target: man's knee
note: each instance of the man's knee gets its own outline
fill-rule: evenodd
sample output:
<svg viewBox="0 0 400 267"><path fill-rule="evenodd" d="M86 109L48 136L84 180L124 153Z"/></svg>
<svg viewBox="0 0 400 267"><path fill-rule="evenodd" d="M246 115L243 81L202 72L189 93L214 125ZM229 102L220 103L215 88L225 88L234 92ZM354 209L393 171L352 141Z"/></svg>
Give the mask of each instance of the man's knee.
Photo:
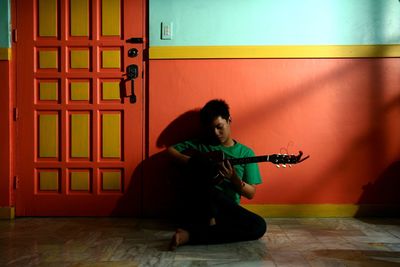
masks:
<svg viewBox="0 0 400 267"><path fill-rule="evenodd" d="M259 216L257 216L254 225L254 239L259 239L263 237L267 230L267 225L265 219Z"/></svg>

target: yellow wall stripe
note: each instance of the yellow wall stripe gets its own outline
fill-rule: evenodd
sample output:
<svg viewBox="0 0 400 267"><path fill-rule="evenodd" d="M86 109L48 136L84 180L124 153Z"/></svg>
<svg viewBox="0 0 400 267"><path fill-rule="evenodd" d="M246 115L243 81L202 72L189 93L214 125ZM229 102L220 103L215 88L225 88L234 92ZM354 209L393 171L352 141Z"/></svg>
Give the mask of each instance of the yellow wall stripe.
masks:
<svg viewBox="0 0 400 267"><path fill-rule="evenodd" d="M11 220L15 218L15 207L0 207L0 219L11 219Z"/></svg>
<svg viewBox="0 0 400 267"><path fill-rule="evenodd" d="M150 47L150 59L185 59L208 58L358 58L381 57L400 57L400 45L328 45L316 46L312 45L304 46L220 46L160 46Z"/></svg>
<svg viewBox="0 0 400 267"><path fill-rule="evenodd" d="M54 158L58 156L58 114L40 114L39 117L39 157L43 157Z"/></svg>
<svg viewBox="0 0 400 267"><path fill-rule="evenodd" d="M265 218L288 217L357 217L380 216L397 216L400 212L400 207L395 205L368 205L346 204L296 204L291 205L253 204L246 204L242 206L249 210L254 212Z"/></svg>
<svg viewBox="0 0 400 267"><path fill-rule="evenodd" d="M39 14L38 13L39 20L39 36L46 37L56 37L57 35L57 0L39 0L38 4L39 6L39 10L38 8Z"/></svg>
<svg viewBox="0 0 400 267"><path fill-rule="evenodd" d="M90 118L89 114L72 114L71 117L71 158L88 158L90 153L89 152L90 148L89 144Z"/></svg>
<svg viewBox="0 0 400 267"><path fill-rule="evenodd" d="M105 36L119 36L120 34L120 17L121 11L120 4L120 0L102 0L102 35Z"/></svg>
<svg viewBox="0 0 400 267"><path fill-rule="evenodd" d="M11 60L11 54L12 56L11 52L12 52L11 48L0 48L0 60Z"/></svg>
<svg viewBox="0 0 400 267"><path fill-rule="evenodd" d="M103 114L102 117L102 156L105 158L119 158L121 150L121 118L120 114Z"/></svg>
<svg viewBox="0 0 400 267"><path fill-rule="evenodd" d="M393 206L383 205L353 205L339 204L335 205L321 204L317 204L313 205L243 205L244 207L252 210L266 218L291 218L295 217L314 218L321 218L357 217L373 217L377 216L396 217L399 213L399 207L394 205ZM120 190L120 175L117 171L114 175L110 172L103 172L103 181L102 190ZM0 219L13 219L15 216L15 207L0 207ZM309 216L305 216L304 208L308 206L308 212ZM310 213L311 209L315 212ZM330 213L330 217L326 215ZM253 206L259 206L258 208Z"/></svg>
<svg viewBox="0 0 400 267"><path fill-rule="evenodd" d="M89 36L89 5L88 0L71 0L70 14L71 18L71 35L74 36Z"/></svg>

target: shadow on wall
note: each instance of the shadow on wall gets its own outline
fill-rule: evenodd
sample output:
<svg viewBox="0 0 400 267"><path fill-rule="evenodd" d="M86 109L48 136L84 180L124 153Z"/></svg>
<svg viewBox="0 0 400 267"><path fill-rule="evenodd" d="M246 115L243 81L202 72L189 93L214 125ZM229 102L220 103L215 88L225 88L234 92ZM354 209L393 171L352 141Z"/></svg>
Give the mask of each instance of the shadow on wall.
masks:
<svg viewBox="0 0 400 267"><path fill-rule="evenodd" d="M161 133L157 140L156 144L158 148L164 148L185 140L195 138L199 136L201 129L199 121L200 121L199 113L200 109L196 109L185 112L169 124Z"/></svg>
<svg viewBox="0 0 400 267"><path fill-rule="evenodd" d="M170 160L165 150L149 157L139 164L132 176L131 182L114 211L114 216L129 216L160 217L170 219L174 218L177 198L177 193L179 189L179 180L181 177L178 167ZM200 131L199 114L199 110L192 110L184 113L171 122L162 132L158 138L156 144L158 148L164 148L185 140L198 137Z"/></svg>
<svg viewBox="0 0 400 267"><path fill-rule="evenodd" d="M182 177L179 167L167 156L165 150L149 157L144 163L144 173L143 202L143 215L152 217L154 216L169 217L174 215L180 184L179 181ZM177 143L185 140L199 137L200 129L199 110L197 109L185 112L170 123L161 133L157 140L156 144L158 148L165 148Z"/></svg>
<svg viewBox="0 0 400 267"><path fill-rule="evenodd" d="M400 161L396 161L391 164L378 178L375 182L366 184L363 188L363 192L358 202L360 207L355 216L359 217L372 216L370 215L385 217L389 216L392 217L400 217L400 194L399 190L400 186Z"/></svg>

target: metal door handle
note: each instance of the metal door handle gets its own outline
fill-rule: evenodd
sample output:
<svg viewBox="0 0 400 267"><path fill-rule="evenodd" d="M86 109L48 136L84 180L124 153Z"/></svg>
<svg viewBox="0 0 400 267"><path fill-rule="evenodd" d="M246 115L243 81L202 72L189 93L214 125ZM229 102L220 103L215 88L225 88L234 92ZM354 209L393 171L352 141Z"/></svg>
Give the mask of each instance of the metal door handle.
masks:
<svg viewBox="0 0 400 267"><path fill-rule="evenodd" d="M130 98L130 103L136 103L136 98L134 86L134 78L135 80L138 76L138 67L136 64L132 64L127 66L126 71L127 78L126 81L131 81L131 95L129 96Z"/></svg>

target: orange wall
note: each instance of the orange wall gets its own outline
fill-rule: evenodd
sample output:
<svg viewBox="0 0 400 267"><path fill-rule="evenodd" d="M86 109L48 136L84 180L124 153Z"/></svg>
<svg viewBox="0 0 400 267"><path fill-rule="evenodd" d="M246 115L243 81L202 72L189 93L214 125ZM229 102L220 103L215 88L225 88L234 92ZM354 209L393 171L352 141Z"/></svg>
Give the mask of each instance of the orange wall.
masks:
<svg viewBox="0 0 400 267"><path fill-rule="evenodd" d="M372 59L281 59L149 60L149 118L148 122L150 163L152 157L157 158L164 147L189 135L196 128L189 111L200 107L211 98L224 98L229 102L232 112L234 137L239 141L252 147L257 154L269 154L285 151L296 154L300 149L312 156L307 161L292 168L279 169L268 163L259 164L264 181L251 203L262 204L379 203L400 203L397 193L400 183L400 58ZM165 174L165 167L146 172L157 178L151 178L145 173L145 188L148 192L147 200L154 198L154 191L165 197L165 185L169 185L169 181L159 181Z"/></svg>

